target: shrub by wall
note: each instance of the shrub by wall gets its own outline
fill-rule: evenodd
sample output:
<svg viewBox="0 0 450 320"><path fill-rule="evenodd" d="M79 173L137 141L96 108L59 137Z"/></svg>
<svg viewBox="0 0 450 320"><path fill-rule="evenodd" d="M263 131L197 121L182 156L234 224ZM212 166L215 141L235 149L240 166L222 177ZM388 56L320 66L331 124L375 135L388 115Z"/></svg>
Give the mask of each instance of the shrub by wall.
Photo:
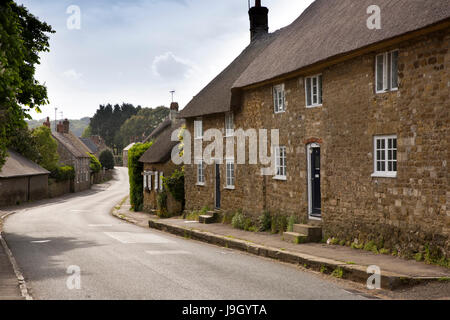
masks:
<svg viewBox="0 0 450 320"><path fill-rule="evenodd" d="M90 159L90 168L93 173L97 173L101 171L102 167L102 165L99 160L95 157L96 156L90 153L86 153L89 155Z"/></svg>
<svg viewBox="0 0 450 320"><path fill-rule="evenodd" d="M138 143L131 148L128 152L128 165L130 188L130 203L134 211L142 211L143 207L143 178L142 174L143 170L143 163L139 162L139 160L144 153L151 147L152 143Z"/></svg>
<svg viewBox="0 0 450 320"><path fill-rule="evenodd" d="M110 170L114 169L115 164L114 157L113 153L109 150L105 150L101 152L99 158L101 164L105 169Z"/></svg>
<svg viewBox="0 0 450 320"><path fill-rule="evenodd" d="M185 192L184 183L185 179L184 170L175 170L173 174L169 177L163 177L163 179L166 190L168 190L175 200L181 203L183 208L184 208L185 198Z"/></svg>
<svg viewBox="0 0 450 320"><path fill-rule="evenodd" d="M50 174L50 178L54 179L58 182L70 180L75 178L75 171L73 167L69 166L65 166L63 167L58 167L52 171L51 172Z"/></svg>

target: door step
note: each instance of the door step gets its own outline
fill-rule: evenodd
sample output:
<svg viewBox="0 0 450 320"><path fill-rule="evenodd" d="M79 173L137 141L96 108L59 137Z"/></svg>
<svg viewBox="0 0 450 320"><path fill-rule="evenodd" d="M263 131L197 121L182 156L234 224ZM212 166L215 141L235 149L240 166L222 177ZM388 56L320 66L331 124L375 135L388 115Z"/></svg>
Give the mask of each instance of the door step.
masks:
<svg viewBox="0 0 450 320"><path fill-rule="evenodd" d="M293 226L293 232L287 232L283 233L283 239L289 242L297 243L297 244L301 243L320 242L322 241L322 227L318 226L307 225L301 224L297 224Z"/></svg>
<svg viewBox="0 0 450 320"><path fill-rule="evenodd" d="M308 237L306 235L294 232L284 232L283 235L283 240L289 242L297 244L306 243L308 239L307 239Z"/></svg>
<svg viewBox="0 0 450 320"><path fill-rule="evenodd" d="M204 224L212 224L216 222L217 212L215 211L211 211L204 215L200 215L199 218L199 223Z"/></svg>

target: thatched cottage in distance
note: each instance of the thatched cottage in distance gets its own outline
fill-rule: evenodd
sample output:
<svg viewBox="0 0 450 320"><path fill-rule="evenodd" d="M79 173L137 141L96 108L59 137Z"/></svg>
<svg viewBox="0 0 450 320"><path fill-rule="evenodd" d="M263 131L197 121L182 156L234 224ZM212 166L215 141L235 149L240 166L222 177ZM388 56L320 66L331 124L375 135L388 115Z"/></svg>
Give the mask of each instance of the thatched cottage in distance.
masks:
<svg viewBox="0 0 450 320"><path fill-rule="evenodd" d="M448 0L412 1L390 0L343 0L339 1L317 0L292 24L274 33L268 33L268 9L261 6L261 0L250 10L251 42L238 58L199 93L180 114L186 121L187 129L200 141L205 131L211 128L221 129L229 133L225 139L234 139L232 132L237 129L279 129L280 143L273 149L276 156L276 176L261 176L261 165L238 165L233 158L212 165L206 165L202 159L192 159L192 165L185 165L186 183L186 210L192 210L207 206L227 211L241 210L257 218L264 211L296 216L306 225L298 227L292 237L302 237L310 225L320 225L325 237L335 237L350 242L357 238L363 241L372 240L387 248L404 252L417 252L425 246L436 248L448 257L450 253L450 192L449 188L450 84L450 8ZM381 9L381 29L369 28L367 8L375 4Z"/></svg>
<svg viewBox="0 0 450 320"><path fill-rule="evenodd" d="M90 172L90 158L88 154L90 151L82 141L69 130L70 122L66 119L58 124L56 132L52 132L53 138L57 141L58 145L59 165L64 166L72 166L75 171L75 177L70 188L72 192L78 192L90 189L91 185ZM50 127L50 122L48 121L43 125Z"/></svg>
<svg viewBox="0 0 450 320"><path fill-rule="evenodd" d="M150 135L143 143L153 141L152 145L142 156L139 160L144 164L144 170L143 174L144 178L144 211L151 212L159 209L157 201L158 194L164 190L163 181L163 177L168 177L172 175L176 169L181 170L182 167L173 163L171 159L172 151L179 145L180 141L172 141L172 136L173 132L179 132L184 124L183 120L177 119L179 106L177 102L173 102L170 107L170 116L162 122ZM170 215L179 215L182 211L182 203L176 201L171 194L167 191L167 210Z"/></svg>
<svg viewBox="0 0 450 320"><path fill-rule="evenodd" d="M0 171L0 207L3 206L18 205L30 201L35 201L47 198L48 194L48 182L49 172L35 163L15 152L11 150L8 150L8 156L4 165Z"/></svg>

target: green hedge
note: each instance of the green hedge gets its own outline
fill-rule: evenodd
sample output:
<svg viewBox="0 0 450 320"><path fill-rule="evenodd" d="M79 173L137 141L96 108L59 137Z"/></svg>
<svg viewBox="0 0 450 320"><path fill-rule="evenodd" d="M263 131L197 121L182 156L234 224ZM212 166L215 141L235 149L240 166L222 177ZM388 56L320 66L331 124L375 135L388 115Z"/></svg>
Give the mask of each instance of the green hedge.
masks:
<svg viewBox="0 0 450 320"><path fill-rule="evenodd" d="M129 171L130 193L130 201L132 208L136 211L142 211L143 207L143 178L142 174L143 170L143 163L140 163L139 160L144 153L151 147L152 143L145 143L147 144L138 143L131 148L128 152L128 167Z"/></svg>
<svg viewBox="0 0 450 320"><path fill-rule="evenodd" d="M184 209L185 199L185 190L184 185L185 177L184 170L175 170L173 174L169 177L163 177L164 184L165 188L169 191L176 201L181 202Z"/></svg>
<svg viewBox="0 0 450 320"><path fill-rule="evenodd" d="M69 166L65 166L63 167L58 167L50 173L50 178L54 179L58 182L70 180L75 178L75 171L73 167Z"/></svg>

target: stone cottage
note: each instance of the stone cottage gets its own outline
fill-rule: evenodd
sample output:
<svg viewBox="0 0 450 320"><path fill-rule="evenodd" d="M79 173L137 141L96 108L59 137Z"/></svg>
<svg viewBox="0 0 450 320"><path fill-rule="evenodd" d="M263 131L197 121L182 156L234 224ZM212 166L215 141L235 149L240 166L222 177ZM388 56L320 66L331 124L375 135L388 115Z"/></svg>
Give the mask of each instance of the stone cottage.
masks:
<svg viewBox="0 0 450 320"><path fill-rule="evenodd" d="M29 160L17 153L11 150L8 150L8 156L4 165L0 171L0 206L6 206L19 204L31 201L35 201L47 198L48 192L48 182L49 172L35 163Z"/></svg>
<svg viewBox="0 0 450 320"><path fill-rule="evenodd" d="M90 172L90 159L89 155L90 151L82 141L69 130L70 122L66 119L58 124L56 132L52 132L53 138L57 141L58 147L57 151L59 156L59 165L64 166L72 166L75 170L75 177L72 183L71 190L73 192L78 192L90 189L91 185ZM50 122L47 122L43 125L50 126Z"/></svg>
<svg viewBox="0 0 450 320"><path fill-rule="evenodd" d="M295 216L305 224L322 226L324 237L335 237L350 242L355 239L376 241L380 246L405 252L416 252L425 246L433 246L448 256L450 245L449 139L450 53L450 7L447 0L419 1L381 0L339 1L317 0L292 24L274 33L268 33L268 10L258 1L250 10L251 42L239 57L197 95L180 114L186 121L187 130L193 134L192 149L196 140L202 140L204 132L212 128L220 129L226 134L224 140L235 140L235 130L257 129L279 130L279 142L271 148L275 171L272 176L261 175L262 164L249 165L249 155L245 155L246 164L236 164L236 158L224 156L211 166L192 155L192 164L185 166L186 184L186 210L192 210L207 206L229 211L241 209L257 218L263 211ZM376 23L381 16L381 29ZM203 148L210 143L203 140Z"/></svg>
<svg viewBox="0 0 450 320"><path fill-rule="evenodd" d="M88 138L80 138L80 142L81 140L85 146L90 150L90 153L94 155L99 159L101 153L104 151L109 149L106 145L104 141L100 136L96 135Z"/></svg>
<svg viewBox="0 0 450 320"><path fill-rule="evenodd" d="M182 166L174 164L171 159L172 151L179 146L180 141L172 141L172 133L179 132L184 125L184 121L177 119L179 106L175 101L170 107L170 116L162 122L150 135L145 142L153 141L153 145L145 152L139 160L144 164L144 211L151 212L158 209L157 198L159 193L163 192L164 188L163 183L163 177L168 177L172 175L175 170L182 170ZM170 215L179 215L182 211L182 203L176 201L169 191L167 194L167 210Z"/></svg>
<svg viewBox="0 0 450 320"><path fill-rule="evenodd" d="M123 163L123 167L128 167L128 154L129 150L137 143L132 143L130 144L126 147L123 149L123 158L122 156Z"/></svg>

